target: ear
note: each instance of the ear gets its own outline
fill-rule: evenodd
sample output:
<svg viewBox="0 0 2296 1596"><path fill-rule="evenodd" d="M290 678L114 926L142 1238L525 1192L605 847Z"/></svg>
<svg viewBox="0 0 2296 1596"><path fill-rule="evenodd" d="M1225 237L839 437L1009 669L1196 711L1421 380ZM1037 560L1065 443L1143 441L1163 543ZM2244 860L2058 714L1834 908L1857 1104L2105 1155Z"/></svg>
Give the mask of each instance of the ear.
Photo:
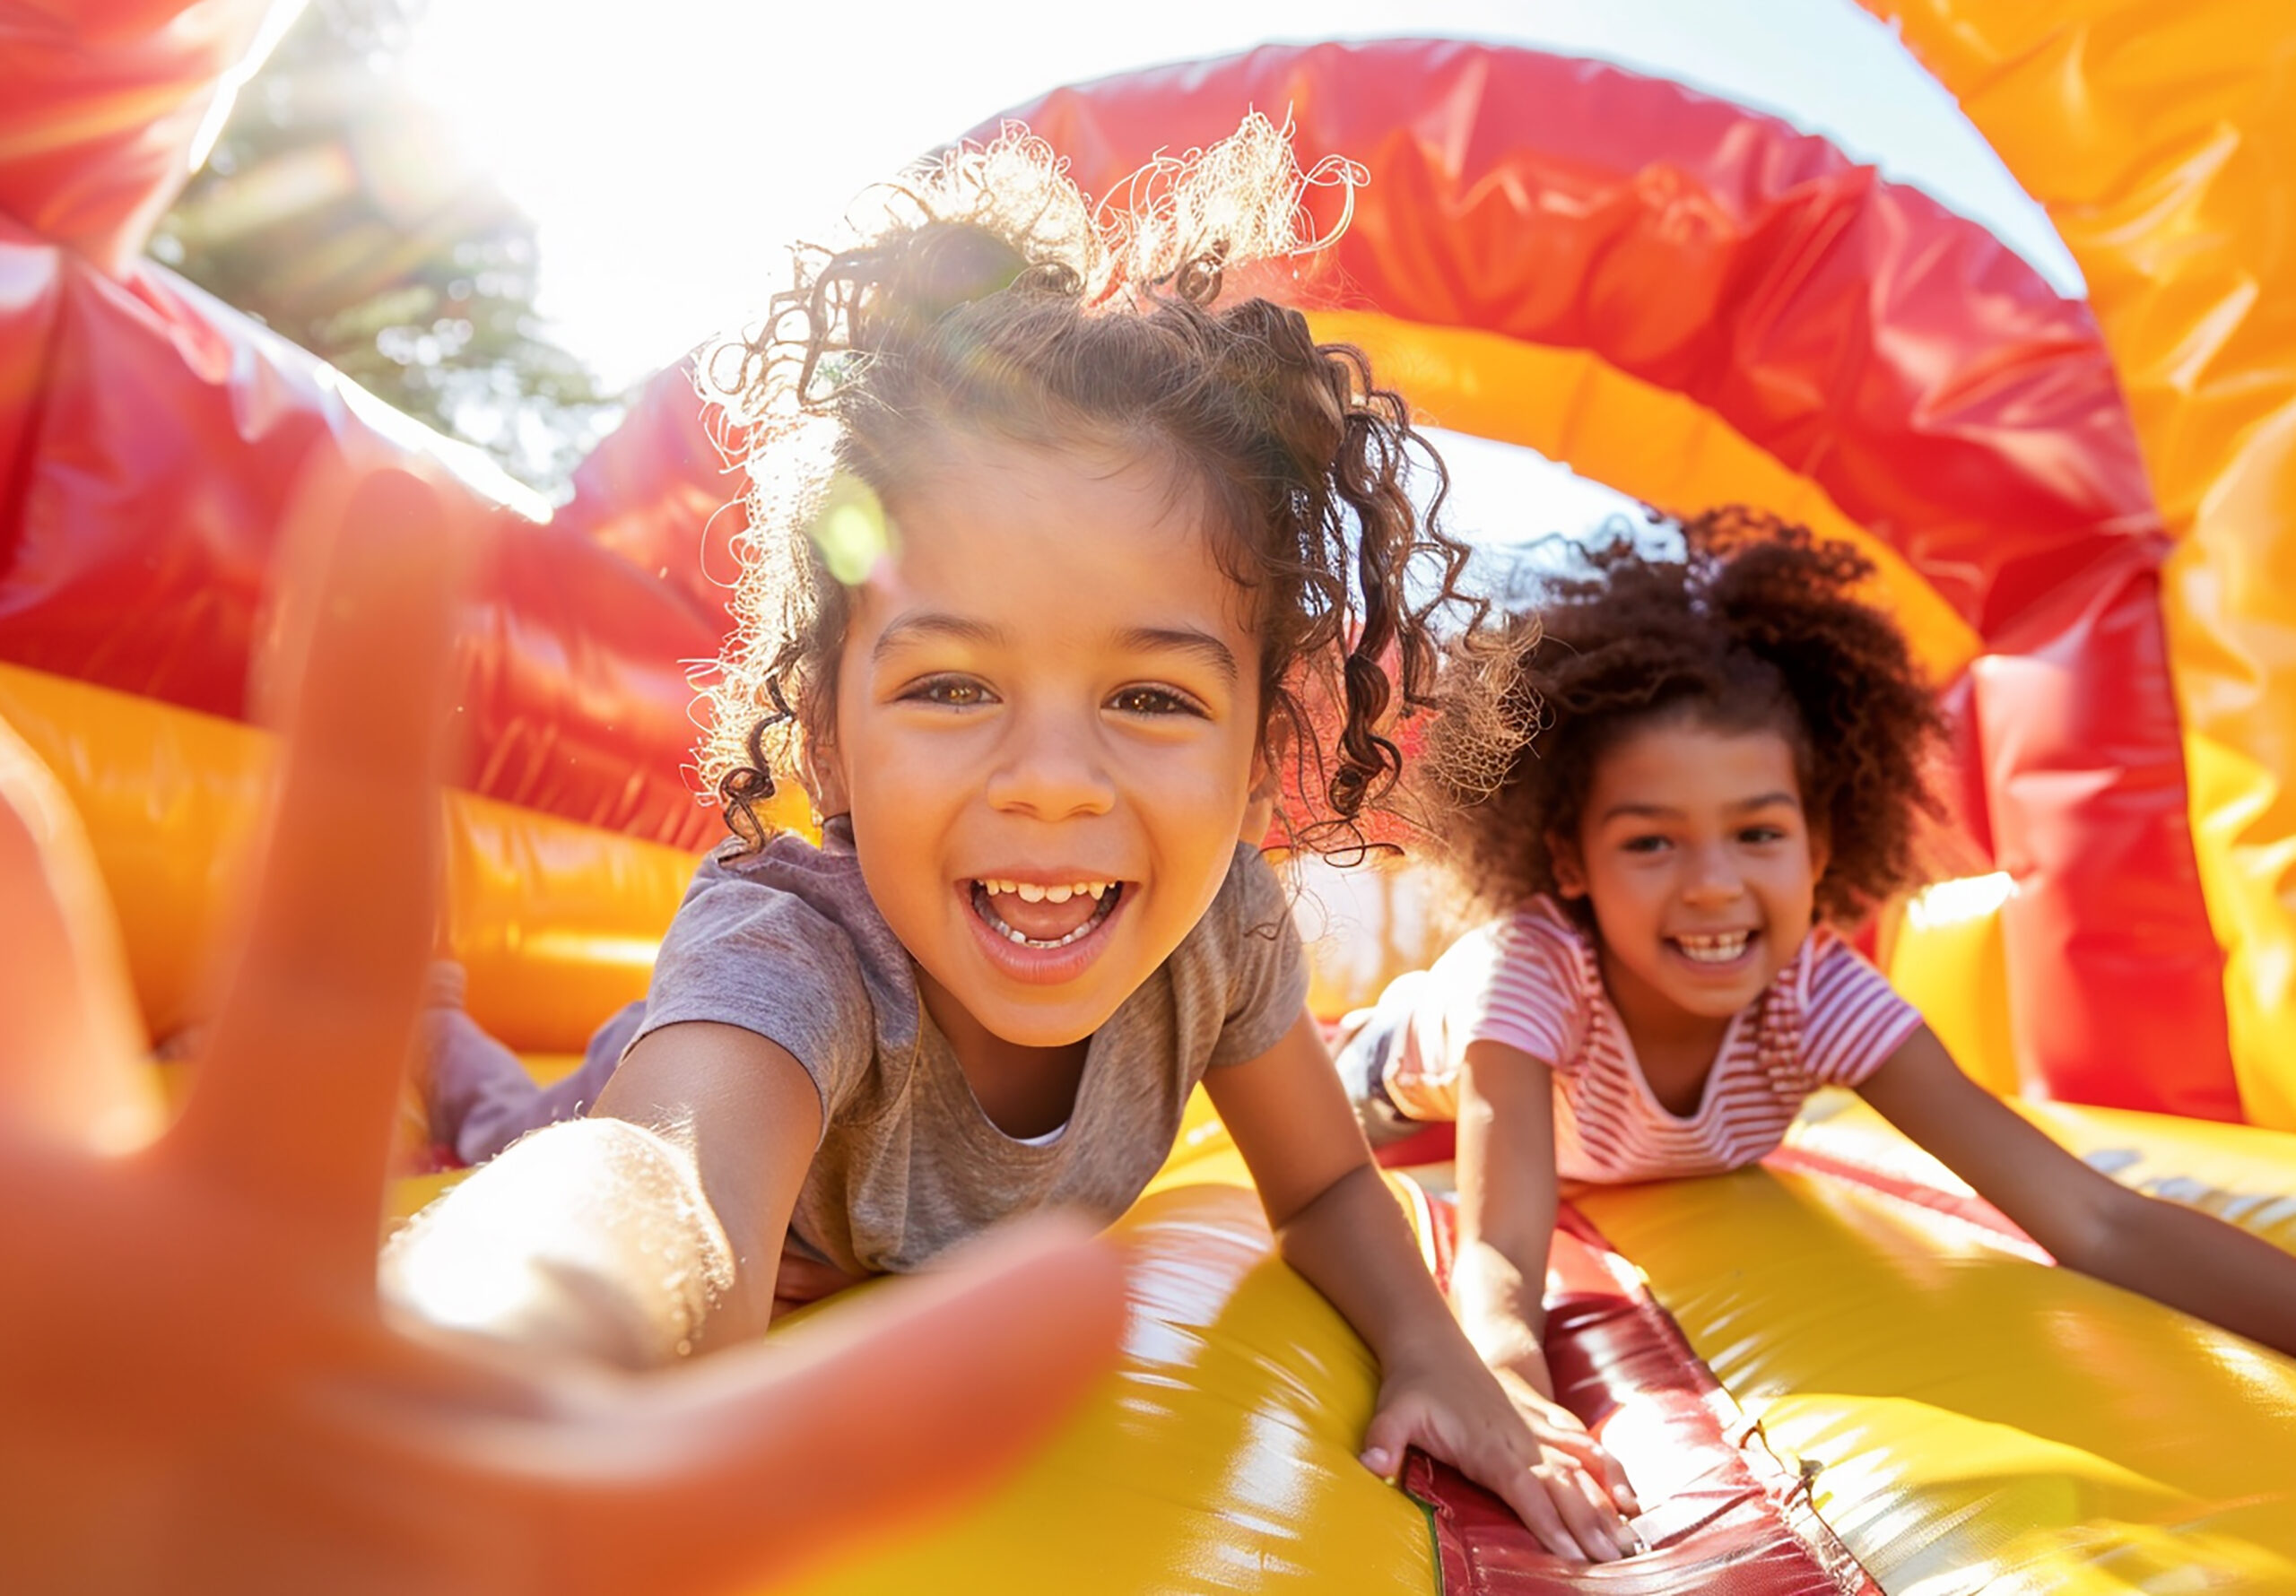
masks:
<svg viewBox="0 0 2296 1596"><path fill-rule="evenodd" d="M826 733L805 741L800 758L800 776L811 797L816 814L825 820L850 812L850 791L841 756L832 738Z"/></svg>
<svg viewBox="0 0 2296 1596"><path fill-rule="evenodd" d="M1265 845L1274 822L1280 794L1280 779L1274 762L1263 751L1253 756L1247 806L1239 833L1240 841L1257 846Z"/></svg>
<svg viewBox="0 0 2296 1596"><path fill-rule="evenodd" d="M1576 841L1551 830L1545 837L1552 873L1559 892L1566 898L1578 898L1587 896L1587 887L1581 852Z"/></svg>
<svg viewBox="0 0 2296 1596"><path fill-rule="evenodd" d="M1824 880L1831 860L1830 840L1822 829L1813 828L1809 834L1809 849L1811 863L1811 879L1813 884Z"/></svg>

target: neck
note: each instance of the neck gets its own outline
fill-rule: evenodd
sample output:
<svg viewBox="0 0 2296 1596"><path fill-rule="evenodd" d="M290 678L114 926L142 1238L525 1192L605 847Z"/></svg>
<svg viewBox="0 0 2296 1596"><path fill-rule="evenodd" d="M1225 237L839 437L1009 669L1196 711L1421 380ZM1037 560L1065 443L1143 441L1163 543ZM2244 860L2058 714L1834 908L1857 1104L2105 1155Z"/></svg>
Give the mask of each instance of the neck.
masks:
<svg viewBox="0 0 2296 1596"><path fill-rule="evenodd" d="M1052 1047L1016 1044L985 1028L966 1007L919 967L917 975L921 1001L927 1014L947 1041L976 1101L993 1123L1010 1137L1025 1138L1042 1135L1065 1124L1072 1115L1090 1041L1089 1037Z"/></svg>
<svg viewBox="0 0 2296 1596"><path fill-rule="evenodd" d="M1701 1069L1711 1063L1728 1028L1732 1016L1712 1017L1692 1012L1667 1000L1619 964L1598 940L1598 959L1605 987L1639 1059L1647 1065L1659 1060L1681 1064L1693 1062Z"/></svg>

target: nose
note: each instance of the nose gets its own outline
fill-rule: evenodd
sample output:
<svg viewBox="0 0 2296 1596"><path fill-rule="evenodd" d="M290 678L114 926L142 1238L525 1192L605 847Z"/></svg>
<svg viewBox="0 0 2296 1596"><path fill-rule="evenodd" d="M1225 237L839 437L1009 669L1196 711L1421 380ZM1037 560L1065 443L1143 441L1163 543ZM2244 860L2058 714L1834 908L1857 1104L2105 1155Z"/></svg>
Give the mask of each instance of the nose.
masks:
<svg viewBox="0 0 2296 1596"><path fill-rule="evenodd" d="M1683 889L1684 901L1698 906L1712 906L1729 903L1744 892L1744 880L1731 848L1719 842L1695 846L1689 851L1688 869Z"/></svg>
<svg viewBox="0 0 2296 1596"><path fill-rule="evenodd" d="M1115 804L1116 791L1100 748L1096 717L1073 716L1050 707L1021 708L1007 717L1007 730L985 786L987 802L997 811L1046 820L1063 820L1107 813Z"/></svg>

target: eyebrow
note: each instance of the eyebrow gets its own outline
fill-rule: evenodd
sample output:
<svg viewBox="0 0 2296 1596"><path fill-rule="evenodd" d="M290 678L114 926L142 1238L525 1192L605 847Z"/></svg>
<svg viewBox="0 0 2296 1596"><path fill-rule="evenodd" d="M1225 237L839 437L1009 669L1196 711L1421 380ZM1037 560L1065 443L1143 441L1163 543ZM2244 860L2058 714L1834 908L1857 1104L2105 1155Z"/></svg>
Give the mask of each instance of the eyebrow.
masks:
<svg viewBox="0 0 2296 1596"><path fill-rule="evenodd" d="M1597 824L1622 818L1664 819L1678 818L1683 811L1672 806L1639 802L1622 802L1611 806L1598 817ZM1781 805L1799 811L1802 807L1798 797L1789 791L1780 789L1731 802L1727 807L1737 812L1750 812Z"/></svg>
<svg viewBox="0 0 2296 1596"><path fill-rule="evenodd" d="M1119 645L1129 651L1177 654L1196 659L1233 686L1241 680L1240 667L1232 651L1213 634L1194 627L1130 629L1118 636Z"/></svg>
<svg viewBox="0 0 2296 1596"><path fill-rule="evenodd" d="M875 640L871 652L872 662L881 660L901 646L916 640L946 638L993 648L1005 642L1004 629L944 612L922 612L901 615L887 625Z"/></svg>
<svg viewBox="0 0 2296 1596"><path fill-rule="evenodd" d="M917 640L941 638L970 643L987 649L1004 646L1010 635L1001 627L945 612L919 612L898 617L877 637L870 654L874 662ZM1194 658L1232 685L1241 681L1241 669L1232 651L1214 635L1195 627L1144 627L1126 629L1115 639L1120 647L1130 652L1178 655Z"/></svg>

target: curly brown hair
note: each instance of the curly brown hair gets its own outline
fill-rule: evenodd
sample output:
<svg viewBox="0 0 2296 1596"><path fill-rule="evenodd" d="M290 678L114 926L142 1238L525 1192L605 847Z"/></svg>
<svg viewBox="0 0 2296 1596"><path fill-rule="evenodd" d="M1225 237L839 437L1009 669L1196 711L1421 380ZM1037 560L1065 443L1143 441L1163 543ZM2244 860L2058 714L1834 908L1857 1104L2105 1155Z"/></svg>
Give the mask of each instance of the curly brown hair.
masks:
<svg viewBox="0 0 2296 1596"><path fill-rule="evenodd" d="M888 220L848 248L800 253L795 286L776 297L760 329L704 355L703 387L751 438L750 547L735 599L737 635L706 685L715 724L700 757L734 829L752 848L767 835L759 807L831 724L854 579L822 527L840 502L891 500L928 476L937 454L976 438L1057 449L1109 447L1156 462L1202 503L1221 568L1249 595L1263 650L1261 748L1293 768L1285 821L1296 844L1326 853L1361 850L1366 811L1382 805L1402 768L1393 724L1434 704L1439 614L1479 623L1486 606L1460 586L1469 551L1423 518L1406 490L1414 472L1429 472L1439 507L1448 480L1396 394L1377 386L1359 350L1316 343L1301 313L1256 296L1220 305L1223 283L1240 265L1301 253L1300 177L1284 137L1256 116L1235 136L1186 163L1162 162L1152 194L1118 219L1091 209L1044 145L1015 128L986 148L963 150L892 194Z"/></svg>
<svg viewBox="0 0 2296 1596"><path fill-rule="evenodd" d="M1551 839L1575 837L1598 759L1638 728L1681 717L1724 733L1772 728L1786 737L1795 753L1805 809L1830 852L1814 895L1820 915L1851 924L1882 899L1923 879L1917 847L1923 818L1943 819L1943 806L1925 779L1947 724L1899 628L1856 595L1874 568L1857 551L1751 507L1724 507L1676 525L1684 545L1680 557L1657 555L1629 527L1585 551L1586 571L1555 578L1542 591L1538 612L1510 616L1453 648L1455 694L1481 711L1433 724L1418 779L1440 856L1463 894L1483 915L1504 914L1534 895L1558 893ZM1494 750L1492 726L1507 728Z"/></svg>

